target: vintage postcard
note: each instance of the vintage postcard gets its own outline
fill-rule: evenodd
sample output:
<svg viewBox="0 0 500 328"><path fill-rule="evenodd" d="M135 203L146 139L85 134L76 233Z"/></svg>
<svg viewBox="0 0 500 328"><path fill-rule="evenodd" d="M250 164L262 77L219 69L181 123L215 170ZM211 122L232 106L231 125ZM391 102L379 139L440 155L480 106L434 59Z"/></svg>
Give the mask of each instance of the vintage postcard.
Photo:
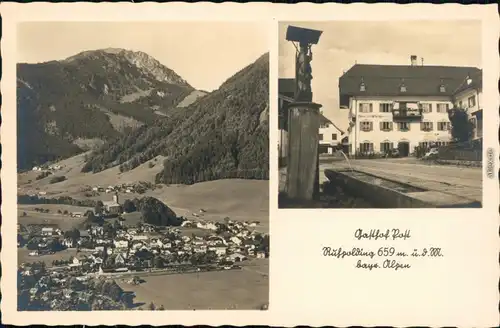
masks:
<svg viewBox="0 0 500 328"><path fill-rule="evenodd" d="M480 20L417 20L407 24L400 21L339 21L322 22L280 22L279 92L280 144L279 161L281 182L280 207L305 206L316 208L468 208L482 207L483 113L483 71ZM316 111L313 127L307 124L311 111ZM314 202L298 202L308 197ZM313 149L306 144L313 143L318 146ZM338 88L332 88L333 82Z"/></svg>
<svg viewBox="0 0 500 328"><path fill-rule="evenodd" d="M498 324L498 223L499 188L498 179L498 18L494 6L375 5L177 4L2 4L2 170L2 318L9 324L82 325L140 324L314 326L492 326Z"/></svg>

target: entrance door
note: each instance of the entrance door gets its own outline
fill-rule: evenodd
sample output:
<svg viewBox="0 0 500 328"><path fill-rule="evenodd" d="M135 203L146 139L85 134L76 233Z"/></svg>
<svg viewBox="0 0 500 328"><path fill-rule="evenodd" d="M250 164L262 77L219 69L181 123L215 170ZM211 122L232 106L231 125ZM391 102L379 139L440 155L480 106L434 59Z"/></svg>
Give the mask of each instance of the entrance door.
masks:
<svg viewBox="0 0 500 328"><path fill-rule="evenodd" d="M328 153L328 147L329 149L328 145L324 145L320 144L318 148L318 153L320 154L324 154Z"/></svg>
<svg viewBox="0 0 500 328"><path fill-rule="evenodd" d="M401 157L405 157L409 156L410 150L410 146L409 142L403 141L402 141L398 143L398 148L399 154Z"/></svg>

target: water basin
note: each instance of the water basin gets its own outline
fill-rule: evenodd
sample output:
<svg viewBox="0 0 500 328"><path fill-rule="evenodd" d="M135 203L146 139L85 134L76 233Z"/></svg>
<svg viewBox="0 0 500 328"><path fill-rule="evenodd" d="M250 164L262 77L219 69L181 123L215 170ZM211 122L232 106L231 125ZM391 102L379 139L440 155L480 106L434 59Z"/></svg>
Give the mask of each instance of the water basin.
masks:
<svg viewBox="0 0 500 328"><path fill-rule="evenodd" d="M354 178L361 181L371 184L390 189L402 193L406 193L423 192L428 190L421 188L399 182L394 181L384 178L383 178L363 172L356 171L352 170L347 170L343 171L339 171L342 175Z"/></svg>

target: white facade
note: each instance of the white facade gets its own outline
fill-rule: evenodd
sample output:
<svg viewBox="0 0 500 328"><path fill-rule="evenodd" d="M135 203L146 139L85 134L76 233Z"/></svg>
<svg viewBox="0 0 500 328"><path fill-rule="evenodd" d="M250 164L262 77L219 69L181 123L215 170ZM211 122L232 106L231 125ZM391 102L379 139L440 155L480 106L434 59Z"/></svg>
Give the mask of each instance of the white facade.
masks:
<svg viewBox="0 0 500 328"><path fill-rule="evenodd" d="M443 144L451 141L450 125L447 109L453 107L450 97L400 96L398 97L351 97L350 102L350 108L351 126L349 132L350 154L357 152L370 152L377 153L386 151L385 147L397 149L400 142L409 144L409 154L419 145L427 145L432 142ZM394 120L392 108L394 102L418 103L424 108L421 119L413 118Z"/></svg>
<svg viewBox="0 0 500 328"><path fill-rule="evenodd" d="M342 131L339 130L334 124L330 123L325 123L320 125L319 134L319 144L327 147L327 153L329 154L333 153L333 147L337 146L341 141L342 135Z"/></svg>
<svg viewBox="0 0 500 328"><path fill-rule="evenodd" d="M474 126L473 139L482 138L482 122L478 122L476 115L482 108L482 90L478 90L470 88L463 91L457 94L455 98L455 105L460 108L466 109L469 115L469 117Z"/></svg>

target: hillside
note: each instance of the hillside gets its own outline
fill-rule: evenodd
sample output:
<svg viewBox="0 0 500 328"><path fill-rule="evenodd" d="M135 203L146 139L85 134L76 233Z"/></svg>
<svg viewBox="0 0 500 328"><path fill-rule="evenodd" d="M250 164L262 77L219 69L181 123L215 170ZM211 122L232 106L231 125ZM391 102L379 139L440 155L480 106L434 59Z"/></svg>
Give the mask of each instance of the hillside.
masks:
<svg viewBox="0 0 500 328"><path fill-rule="evenodd" d="M169 112L166 120L147 126L143 126L114 142L106 144L92 154L83 169L84 172L98 172L119 164L121 172L132 169L158 155L165 156L164 169L155 177L158 183L182 183L189 184L202 181L226 178L268 179L269 157L269 92L269 55L265 54L230 78L218 89L185 108L178 108Z"/></svg>
<svg viewBox="0 0 500 328"><path fill-rule="evenodd" d="M150 124L165 118L155 113L161 111L167 114L169 109L174 108L195 91L188 83L173 71L145 53L118 49L103 49L83 52L64 60L33 64L17 64L18 156L18 167L22 170L44 162L73 155L82 151L82 145L90 144L85 140L113 140L145 124Z"/></svg>

